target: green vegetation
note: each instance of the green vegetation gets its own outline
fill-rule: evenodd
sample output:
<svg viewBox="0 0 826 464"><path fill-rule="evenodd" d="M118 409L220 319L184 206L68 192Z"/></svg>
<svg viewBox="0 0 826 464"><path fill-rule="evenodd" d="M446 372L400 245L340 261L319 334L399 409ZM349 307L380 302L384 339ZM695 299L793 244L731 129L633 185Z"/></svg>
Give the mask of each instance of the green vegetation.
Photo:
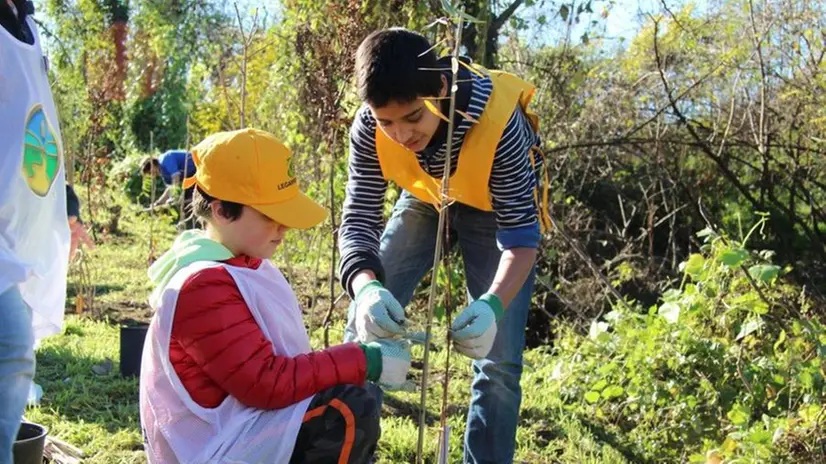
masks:
<svg viewBox="0 0 826 464"><path fill-rule="evenodd" d="M693 3L662 2L648 11L633 39L620 45L607 39L604 26L618 6L608 1L462 1L453 2L487 23L467 28L462 43L476 61L520 74L538 85L534 107L540 118L556 229L544 236L537 271L537 287L528 326L524 396L517 455L522 462L821 462L826 460L824 421L826 281L826 40L826 5L802 0L745 0ZM138 212L151 196L152 184L132 176L140 158L196 143L211 132L252 125L273 132L288 144L298 157L297 174L312 196L331 209L331 221L313 230L293 233L273 259L298 290L315 347L323 347L325 314L331 310L330 343L340 341L346 302L335 276L335 236L344 195L349 125L359 104L352 83L352 56L361 38L374 29L396 24L419 29L438 41L437 28L426 28L441 13L441 1L283 1L276 12L254 11L220 2L162 2L143 0L47 0L38 14L44 22L65 153L99 249L84 253L71 270L67 312L85 307L84 314L69 316L64 334L44 340L38 352L38 380L46 390L43 405L26 413L90 454L90 462L142 462L137 410L137 381L118 377L117 325L127 319L148 319L146 269L174 238L175 211ZM387 402L380 462L409 462L415 453L417 394L394 394ZM463 359L454 357L450 392L451 462L459 460L470 372ZM445 352L434 352L428 451L434 453ZM450 276L443 272L435 284L459 289L463 283L458 259L452 259ZM410 309L411 319L420 325L427 280ZM444 339L446 309L442 300L437 308L436 343ZM392 206L398 192L391 188L385 205Z"/></svg>

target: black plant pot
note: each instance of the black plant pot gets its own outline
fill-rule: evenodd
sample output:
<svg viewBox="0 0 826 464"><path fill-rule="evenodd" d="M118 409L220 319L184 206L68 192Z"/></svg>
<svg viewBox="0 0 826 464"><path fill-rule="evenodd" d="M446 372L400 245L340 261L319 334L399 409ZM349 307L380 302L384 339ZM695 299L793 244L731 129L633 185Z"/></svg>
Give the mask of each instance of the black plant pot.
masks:
<svg viewBox="0 0 826 464"><path fill-rule="evenodd" d="M23 422L20 426L16 440L13 446L13 464L42 464L46 437L48 432L45 427L35 423Z"/></svg>
<svg viewBox="0 0 826 464"><path fill-rule="evenodd" d="M120 372L123 377L140 376L140 368L144 343L148 328L148 324L142 323L134 325L120 327Z"/></svg>

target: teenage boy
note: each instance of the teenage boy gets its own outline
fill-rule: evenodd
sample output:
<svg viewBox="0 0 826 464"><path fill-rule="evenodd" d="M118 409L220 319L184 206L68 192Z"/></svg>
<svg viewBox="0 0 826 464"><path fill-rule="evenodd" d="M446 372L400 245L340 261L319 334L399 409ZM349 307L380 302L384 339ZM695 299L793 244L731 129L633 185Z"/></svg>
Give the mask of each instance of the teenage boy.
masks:
<svg viewBox="0 0 826 464"><path fill-rule="evenodd" d="M454 120L449 200L455 203L449 208L451 244L460 246L471 303L458 314L450 327L456 351L472 358L474 376L465 437L465 463L512 463L521 397L520 383L526 324L534 281L534 266L541 226L547 226L545 209L536 207L539 200L535 170L542 162L534 158L540 141L536 131L536 116L526 110L534 92L534 86L511 74L483 69L462 58L455 95L457 114L447 116ZM448 125L441 117L448 115L452 82L450 57L437 59L425 37L405 29L395 28L370 33L356 51L355 72L359 95L364 104L357 113L350 131L349 175L340 231L341 282L354 301L350 308L345 340L367 341L404 332L404 311L421 279L432 268L440 199ZM388 180L404 189L382 233L383 211ZM373 389L380 402L382 391Z"/></svg>

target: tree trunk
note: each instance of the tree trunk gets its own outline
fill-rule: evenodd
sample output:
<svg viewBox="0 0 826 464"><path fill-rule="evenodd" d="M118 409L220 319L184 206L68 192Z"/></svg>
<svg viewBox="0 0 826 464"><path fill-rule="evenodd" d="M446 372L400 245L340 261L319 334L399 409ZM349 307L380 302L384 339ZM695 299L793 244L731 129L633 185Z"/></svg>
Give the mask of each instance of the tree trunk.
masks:
<svg viewBox="0 0 826 464"><path fill-rule="evenodd" d="M495 68L497 63L498 39L501 28L522 4L524 0L514 0L498 15L493 14L493 2L489 0L463 0L462 5L466 13L478 19L484 23L470 23L463 33L462 44L466 49L468 55L476 62L487 68Z"/></svg>

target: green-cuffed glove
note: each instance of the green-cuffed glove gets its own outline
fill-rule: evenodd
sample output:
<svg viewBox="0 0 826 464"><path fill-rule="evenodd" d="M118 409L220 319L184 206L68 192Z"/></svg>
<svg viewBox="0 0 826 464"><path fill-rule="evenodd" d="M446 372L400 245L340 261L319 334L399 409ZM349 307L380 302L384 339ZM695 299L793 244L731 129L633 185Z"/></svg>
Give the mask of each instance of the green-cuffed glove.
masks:
<svg viewBox="0 0 826 464"><path fill-rule="evenodd" d="M405 331L405 319L404 310L401 305L391 293L377 280L373 280L360 289L355 298L356 308L355 321L357 340L366 343L385 338L391 338L403 335Z"/></svg>
<svg viewBox="0 0 826 464"><path fill-rule="evenodd" d="M389 390L412 390L413 383L406 380L411 362L409 342L405 340L389 339L383 339L360 345L365 354L367 361L367 380L377 383L383 388Z"/></svg>
<svg viewBox="0 0 826 464"><path fill-rule="evenodd" d="M457 351L473 359L483 359L489 354L495 339L497 331L497 322L503 317L504 309L501 301L495 294L487 293L469 305L455 318L451 327L453 345Z"/></svg>

